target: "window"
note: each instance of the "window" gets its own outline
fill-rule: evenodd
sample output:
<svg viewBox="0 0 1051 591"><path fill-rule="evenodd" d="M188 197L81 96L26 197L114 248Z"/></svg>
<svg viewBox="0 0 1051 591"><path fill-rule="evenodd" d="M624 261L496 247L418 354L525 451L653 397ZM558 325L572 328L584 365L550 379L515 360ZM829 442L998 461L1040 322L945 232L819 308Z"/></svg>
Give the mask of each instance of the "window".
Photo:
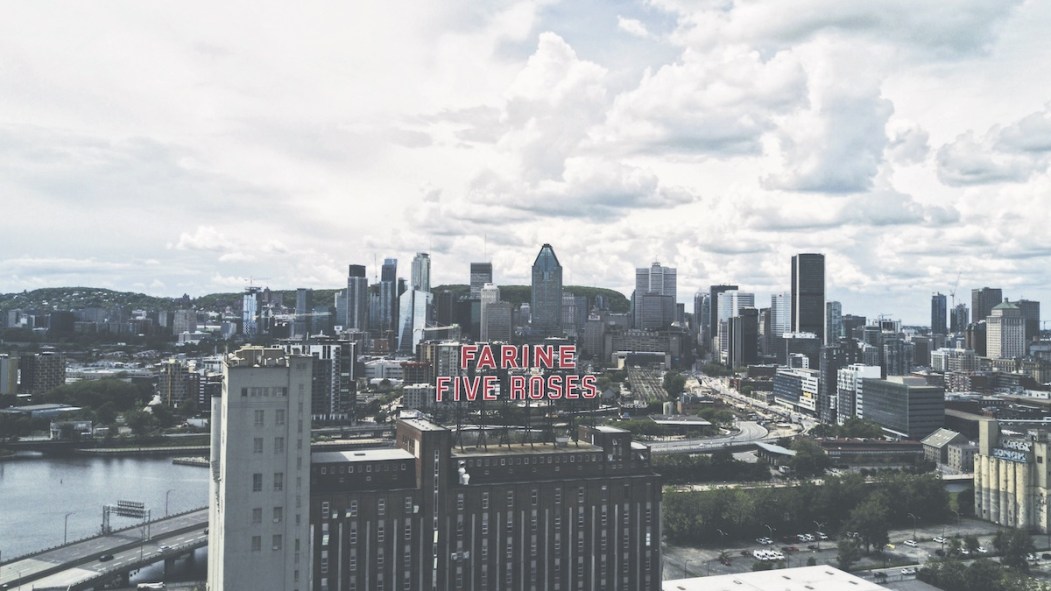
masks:
<svg viewBox="0 0 1051 591"><path fill-rule="evenodd" d="M280 426L285 424L285 409L277 409L275 412L275 424Z"/></svg>
<svg viewBox="0 0 1051 591"><path fill-rule="evenodd" d="M282 550L282 536L279 534L273 535L272 540L272 550L277 551Z"/></svg>
<svg viewBox="0 0 1051 591"><path fill-rule="evenodd" d="M356 517L358 510L358 503L356 500L352 500L349 507L348 512L348 517Z"/></svg>
<svg viewBox="0 0 1051 591"><path fill-rule="evenodd" d="M261 536L253 536L251 542L251 549L253 552L257 552L261 551Z"/></svg>
<svg viewBox="0 0 1051 591"><path fill-rule="evenodd" d="M380 498L377 502L377 511L379 517L384 517L385 513L385 500Z"/></svg>
<svg viewBox="0 0 1051 591"><path fill-rule="evenodd" d="M262 520L262 508L253 508L252 513L252 524L260 524Z"/></svg>
<svg viewBox="0 0 1051 591"><path fill-rule="evenodd" d="M487 492L483 492L482 495L482 509L488 509L489 507L489 493Z"/></svg>
<svg viewBox="0 0 1051 591"><path fill-rule="evenodd" d="M253 476L253 489L252 487L253 492L258 492L262 491L262 473L254 473Z"/></svg>
<svg viewBox="0 0 1051 591"><path fill-rule="evenodd" d="M256 427L260 427L264 426L264 410L254 410L254 423Z"/></svg>
<svg viewBox="0 0 1051 591"><path fill-rule="evenodd" d="M327 501L322 501L321 504L321 511L323 519L328 519L330 512L330 503Z"/></svg>
<svg viewBox="0 0 1051 591"><path fill-rule="evenodd" d="M253 454L259 454L263 453L263 438L259 437L253 439Z"/></svg>
<svg viewBox="0 0 1051 591"><path fill-rule="evenodd" d="M283 476L283 472L274 472L274 480L273 491L278 492L283 491L284 480Z"/></svg>
<svg viewBox="0 0 1051 591"><path fill-rule="evenodd" d="M283 454L285 451L285 437L276 437L274 440L274 454Z"/></svg>
<svg viewBox="0 0 1051 591"><path fill-rule="evenodd" d="M283 520L283 507L273 507L273 523L281 523Z"/></svg>
<svg viewBox="0 0 1051 591"><path fill-rule="evenodd" d="M384 525L381 523L377 525L377 543L383 543L385 538L385 530Z"/></svg>

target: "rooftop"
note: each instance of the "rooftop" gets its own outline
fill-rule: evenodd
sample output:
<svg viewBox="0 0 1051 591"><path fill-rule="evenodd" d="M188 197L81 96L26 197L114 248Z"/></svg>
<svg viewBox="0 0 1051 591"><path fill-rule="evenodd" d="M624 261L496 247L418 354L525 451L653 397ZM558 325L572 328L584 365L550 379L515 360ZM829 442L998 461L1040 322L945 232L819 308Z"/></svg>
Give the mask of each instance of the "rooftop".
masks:
<svg viewBox="0 0 1051 591"><path fill-rule="evenodd" d="M317 463L363 462L398 460L411 460L415 457L407 451L399 448L386 448L382 449L376 449L341 451L335 451L315 452L311 454L311 463Z"/></svg>
<svg viewBox="0 0 1051 591"><path fill-rule="evenodd" d="M600 452L601 448L581 441L579 445L571 443L567 444L537 443L530 444L526 443L518 443L509 445L499 445L493 442L487 448L473 447L465 447L462 451L457 445L452 448L452 456L458 457L497 456L543 454L566 454L577 453Z"/></svg>
<svg viewBox="0 0 1051 591"><path fill-rule="evenodd" d="M925 445L940 448L954 442L957 438L961 437L960 433L946 428L940 428L921 441Z"/></svg>
<svg viewBox="0 0 1051 591"><path fill-rule="evenodd" d="M842 591L848 589L852 591L882 591L888 588L827 565L754 572L691 578L689 579L667 580L662 583L662 591L825 591Z"/></svg>

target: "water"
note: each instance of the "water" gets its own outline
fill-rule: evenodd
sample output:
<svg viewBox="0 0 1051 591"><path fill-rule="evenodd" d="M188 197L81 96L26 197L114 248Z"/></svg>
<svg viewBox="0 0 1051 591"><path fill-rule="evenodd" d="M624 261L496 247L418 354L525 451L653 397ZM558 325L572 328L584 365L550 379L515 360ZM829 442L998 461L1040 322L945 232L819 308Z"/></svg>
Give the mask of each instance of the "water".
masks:
<svg viewBox="0 0 1051 591"><path fill-rule="evenodd" d="M122 500L141 501L157 517L164 516L166 495L169 513L175 513L207 505L208 468L173 465L170 458L127 457L119 458L103 458L88 456L62 458L38 457L0 461L0 550L3 560L62 544L65 513L74 512L68 518L68 537L70 541L99 534L101 527L103 506ZM135 519L113 516L111 524L115 529L136 524Z"/></svg>

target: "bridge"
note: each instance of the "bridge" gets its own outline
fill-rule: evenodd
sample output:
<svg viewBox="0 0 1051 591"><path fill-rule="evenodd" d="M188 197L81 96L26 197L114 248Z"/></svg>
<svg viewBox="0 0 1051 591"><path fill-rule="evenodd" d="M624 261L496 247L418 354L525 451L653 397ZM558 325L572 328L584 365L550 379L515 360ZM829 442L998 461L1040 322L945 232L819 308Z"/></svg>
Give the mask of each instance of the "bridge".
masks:
<svg viewBox="0 0 1051 591"><path fill-rule="evenodd" d="M37 590L48 589L61 589L78 590L98 588L105 584L118 581L126 584L132 571L163 560L167 565L183 557L192 557L194 550L207 544L208 511L205 507L169 517L142 523L107 534L81 540L28 555L0 564L0 589L15 589L25 585ZM105 562L99 559L104 556L113 556Z"/></svg>

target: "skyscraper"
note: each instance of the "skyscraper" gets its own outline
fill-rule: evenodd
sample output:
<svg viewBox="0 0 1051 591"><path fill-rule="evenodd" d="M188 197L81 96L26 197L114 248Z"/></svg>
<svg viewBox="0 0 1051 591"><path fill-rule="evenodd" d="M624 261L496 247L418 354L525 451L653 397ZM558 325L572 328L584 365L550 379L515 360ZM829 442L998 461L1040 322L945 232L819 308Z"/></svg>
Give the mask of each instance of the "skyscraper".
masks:
<svg viewBox="0 0 1051 591"><path fill-rule="evenodd" d="M718 350L718 344L713 345L714 340L718 337L719 315L719 308L718 297L721 293L732 290L737 290L739 286L733 285L712 285L709 290L709 299L708 330L708 340L705 344L708 350Z"/></svg>
<svg viewBox="0 0 1051 591"><path fill-rule="evenodd" d="M251 337L258 335L258 311L260 291L258 287L250 286L246 288L243 296L242 319L242 331L245 336Z"/></svg>
<svg viewBox="0 0 1051 591"><path fill-rule="evenodd" d="M493 283L493 267L491 262L475 262L470 264L470 298L475 299L480 298L480 292L483 286L488 283Z"/></svg>
<svg viewBox="0 0 1051 591"><path fill-rule="evenodd" d="M931 333L944 335L947 334L947 300L945 295L940 293L932 294L931 305Z"/></svg>
<svg viewBox="0 0 1051 591"><path fill-rule="evenodd" d="M397 276L397 259L386 258L381 268L381 274L379 288L378 310L377 314L378 326L374 327L381 335L389 331L397 330L398 300L399 294Z"/></svg>
<svg viewBox="0 0 1051 591"><path fill-rule="evenodd" d="M562 330L562 268L550 244L544 243L541 248L532 266L531 299L530 309L531 313L533 330L541 335L552 336L561 336Z"/></svg>
<svg viewBox="0 0 1051 591"><path fill-rule="evenodd" d="M827 332L825 342L827 344L836 344L838 340L844 336L842 306L840 302L836 301L831 301L826 303L826 324Z"/></svg>
<svg viewBox="0 0 1051 591"><path fill-rule="evenodd" d="M793 332L807 332L815 334L820 342L824 342L826 332L825 321L825 258L823 254L811 253L804 253L792 256L791 279L791 323Z"/></svg>
<svg viewBox="0 0 1051 591"><path fill-rule="evenodd" d="M967 305L962 303L956 305L952 311L950 322L950 331L953 333L961 333L965 331L970 322L969 311Z"/></svg>
<svg viewBox="0 0 1051 591"><path fill-rule="evenodd" d="M987 318L991 314L993 307L999 304L1003 301L1002 290L999 288L984 287L980 289L972 289L972 297L971 316L973 322L978 322Z"/></svg>
<svg viewBox="0 0 1051 591"><path fill-rule="evenodd" d="M637 268L634 296L635 307L634 314L635 328L650 328L654 326L666 326L675 321L674 314L677 286L677 273L675 268L661 266L659 262L655 262L648 268ZM643 316L643 310L662 310L668 304L643 304L644 296L668 296L670 303L670 309L667 317L653 318L652 316L644 321Z"/></svg>
<svg viewBox="0 0 1051 591"><path fill-rule="evenodd" d="M365 265L348 265L348 273L346 303L347 307L347 323L346 328L362 331L367 330L368 308L368 284Z"/></svg>
<svg viewBox="0 0 1051 591"><path fill-rule="evenodd" d="M310 494L311 358L287 355L279 348L245 347L225 359L223 396L212 398L211 475L209 485L208 588L231 591L255 589L285 589L295 591L311 589L310 535Z"/></svg>
<svg viewBox="0 0 1051 591"><path fill-rule="evenodd" d="M488 326L487 305L500 302L500 292L499 288L491 283L487 283L482 288L480 292L480 341L486 342L490 340L488 332Z"/></svg>
<svg viewBox="0 0 1051 591"><path fill-rule="evenodd" d="M1025 322L1020 308L1013 303L1006 301L993 307L990 316L986 318L986 353L989 358L996 359L1011 359L1024 356L1026 347L1025 334Z"/></svg>
<svg viewBox="0 0 1051 591"><path fill-rule="evenodd" d="M1038 301L1022 299L1014 302L1021 311L1025 326L1025 339L1027 343L1035 340L1039 340L1040 334L1040 305Z"/></svg>
<svg viewBox="0 0 1051 591"><path fill-rule="evenodd" d="M292 337L301 337L309 335L310 320L313 309L313 290L304 288L298 288L296 294L295 314L292 325Z"/></svg>
<svg viewBox="0 0 1051 591"><path fill-rule="evenodd" d="M412 262L410 290L411 289L427 292L431 291L430 279L431 261L428 253L417 253Z"/></svg>

